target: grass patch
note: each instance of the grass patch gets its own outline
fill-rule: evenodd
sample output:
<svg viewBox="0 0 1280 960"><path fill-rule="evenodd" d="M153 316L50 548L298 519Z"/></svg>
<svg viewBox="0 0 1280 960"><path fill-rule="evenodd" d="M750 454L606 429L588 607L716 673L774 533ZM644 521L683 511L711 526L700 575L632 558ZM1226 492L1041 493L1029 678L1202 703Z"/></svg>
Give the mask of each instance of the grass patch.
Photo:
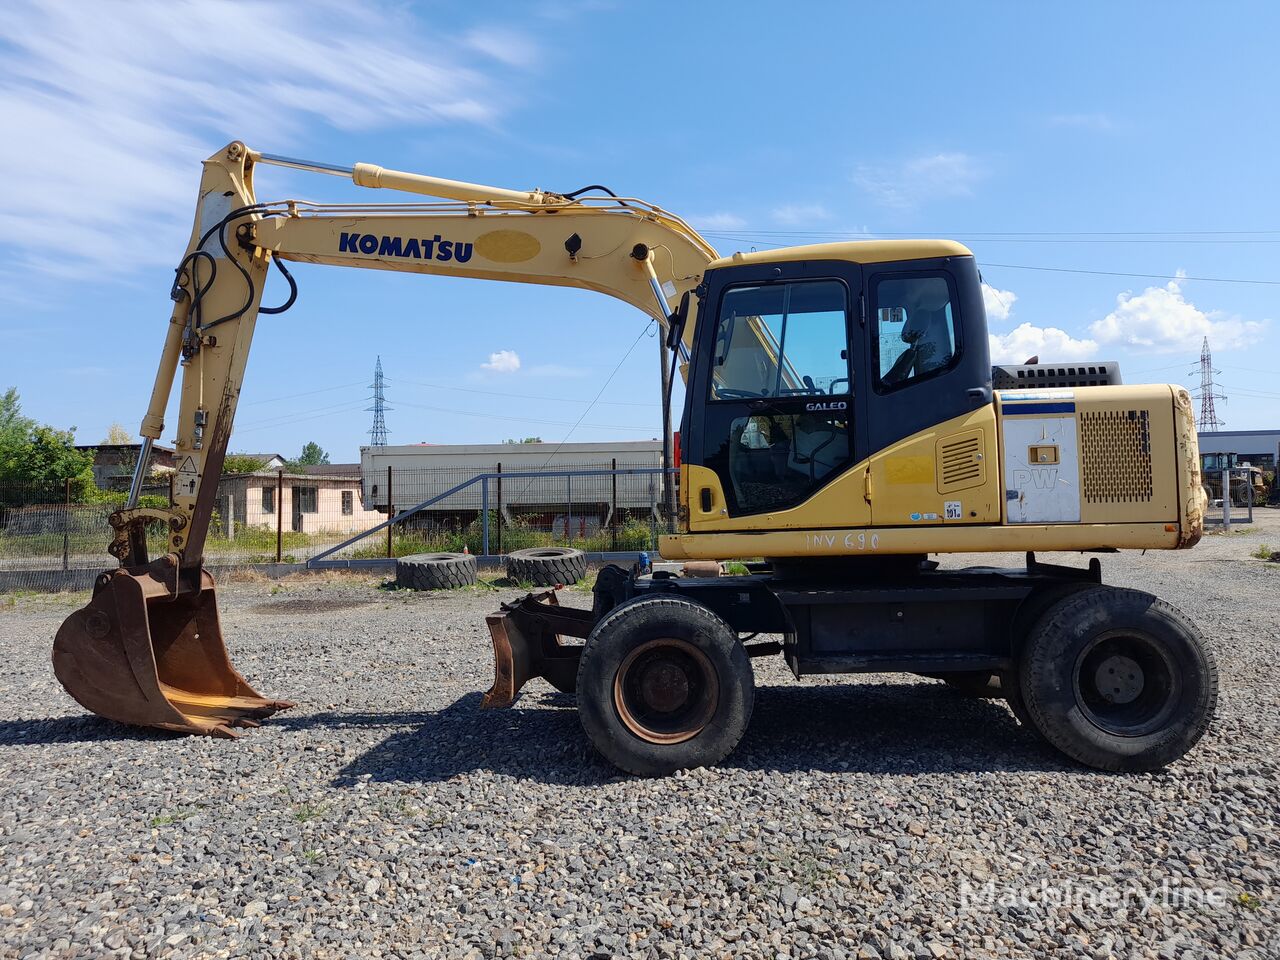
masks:
<svg viewBox="0 0 1280 960"><path fill-rule="evenodd" d="M315 863L323 857L325 851L318 849L308 849L301 854L305 860L310 863Z"/></svg>
<svg viewBox="0 0 1280 960"><path fill-rule="evenodd" d="M568 545L587 552L626 551L650 551L654 549L653 531L648 521L632 519L626 521L618 528L616 540L607 528L588 536L569 540L523 523L502 524L500 536L497 516L490 515L490 551L508 553L518 549ZM392 536L391 555L397 558L419 553L446 552L460 553L466 550L479 556L483 550L483 525L479 519L460 529L447 528L395 530ZM386 534L380 532L353 548L347 555L354 559L379 559L387 556Z"/></svg>
<svg viewBox="0 0 1280 960"><path fill-rule="evenodd" d="M1252 911L1256 911L1261 908L1262 902L1260 897L1252 893L1246 891L1239 894L1237 898L1238 903L1245 908Z"/></svg>
<svg viewBox="0 0 1280 960"><path fill-rule="evenodd" d="M1252 551L1251 556L1258 559L1270 561L1276 559L1277 552L1272 550L1270 546L1266 544L1260 544L1256 549Z"/></svg>
<svg viewBox="0 0 1280 960"><path fill-rule="evenodd" d="M304 823L322 816L327 812L327 804L299 804L293 808L292 814L292 818L299 823Z"/></svg>
<svg viewBox="0 0 1280 960"><path fill-rule="evenodd" d="M198 806L194 807L181 808L170 813L163 814L156 816L151 819L150 824L153 828L158 828L181 822L195 815L202 808Z"/></svg>

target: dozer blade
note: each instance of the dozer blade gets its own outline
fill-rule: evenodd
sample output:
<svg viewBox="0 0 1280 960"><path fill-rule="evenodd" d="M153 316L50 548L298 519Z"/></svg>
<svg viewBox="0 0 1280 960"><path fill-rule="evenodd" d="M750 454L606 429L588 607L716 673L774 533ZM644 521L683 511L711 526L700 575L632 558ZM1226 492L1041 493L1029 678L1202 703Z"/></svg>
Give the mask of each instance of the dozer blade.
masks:
<svg viewBox="0 0 1280 960"><path fill-rule="evenodd" d="M542 677L558 690L569 693L575 692L577 672L582 646L566 643L564 637L587 638L595 621L593 612L560 606L553 590L538 594L530 594L516 602L502 605L501 612L486 617L494 647L495 681L481 703L484 708L508 707L514 702L524 684L533 677Z"/></svg>
<svg viewBox="0 0 1280 960"><path fill-rule="evenodd" d="M189 590L180 590L177 569L161 561L131 572L120 568L99 578L92 601L61 624L54 643L53 662L56 676L70 695L91 712L123 723L205 735L235 737L237 726L257 726L257 721L294 704L262 698L232 666L223 642L212 576L202 569Z"/></svg>

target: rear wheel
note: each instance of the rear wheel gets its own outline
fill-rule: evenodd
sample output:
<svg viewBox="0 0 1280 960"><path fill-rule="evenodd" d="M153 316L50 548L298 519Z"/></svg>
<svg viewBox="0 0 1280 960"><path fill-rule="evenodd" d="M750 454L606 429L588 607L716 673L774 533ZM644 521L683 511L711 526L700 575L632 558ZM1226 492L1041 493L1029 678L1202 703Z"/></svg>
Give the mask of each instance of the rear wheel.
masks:
<svg viewBox="0 0 1280 960"><path fill-rule="evenodd" d="M577 686L581 724L599 752L621 769L644 776L666 775L680 769L716 764L734 750L745 730L753 707L754 681L749 657L728 624L705 607L682 598L646 597L615 608L592 629L580 661Z"/></svg>
<svg viewBox="0 0 1280 960"><path fill-rule="evenodd" d="M1156 770L1180 758L1200 739L1212 719L1217 697L1218 673L1213 654L1195 626L1178 610L1148 593L1097 586L1068 597L1046 611L1026 638L1020 657L1021 692L1031 721L1047 740L1065 754L1089 766L1112 771Z"/></svg>

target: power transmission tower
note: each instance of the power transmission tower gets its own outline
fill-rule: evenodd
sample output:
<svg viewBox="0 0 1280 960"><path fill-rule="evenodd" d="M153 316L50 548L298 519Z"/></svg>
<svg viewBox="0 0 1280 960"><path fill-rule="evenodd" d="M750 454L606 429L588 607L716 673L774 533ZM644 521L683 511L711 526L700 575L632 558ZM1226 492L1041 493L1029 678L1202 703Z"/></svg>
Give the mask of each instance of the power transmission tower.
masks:
<svg viewBox="0 0 1280 960"><path fill-rule="evenodd" d="M1197 424L1198 432L1210 432L1218 430L1225 426L1225 422L1217 417L1214 400L1227 400L1226 396L1220 392L1220 385L1215 382L1214 376L1222 372L1213 367L1209 343L1207 335L1203 341L1201 358L1199 364L1200 387L1198 392L1192 398L1200 401L1200 412Z"/></svg>
<svg viewBox="0 0 1280 960"><path fill-rule="evenodd" d="M386 446L388 433L385 423L385 411L390 408L385 406L384 377L379 355L375 367L374 381L372 385L373 393L373 406L365 409L374 413L372 429L370 430L371 446Z"/></svg>

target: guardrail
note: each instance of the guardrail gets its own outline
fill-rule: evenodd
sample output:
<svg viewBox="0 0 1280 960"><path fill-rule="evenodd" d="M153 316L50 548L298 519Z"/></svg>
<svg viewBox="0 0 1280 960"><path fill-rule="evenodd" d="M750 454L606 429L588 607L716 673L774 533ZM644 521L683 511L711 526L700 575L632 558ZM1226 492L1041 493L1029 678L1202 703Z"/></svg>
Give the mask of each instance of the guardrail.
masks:
<svg viewBox="0 0 1280 960"><path fill-rule="evenodd" d="M575 478L589 478L631 476L662 476L666 471L661 467L636 467L630 468L486 472L478 474L399 513L307 559L306 566L313 569L328 566L348 566L351 561L326 559L363 540L385 531L388 539L388 556L391 555L391 536L395 526L438 503L478 484L481 488L482 556L490 556L491 510L490 483L523 479L540 480L563 478L566 482L566 503L569 514L568 526L572 526L573 494L572 484ZM665 522L670 533L673 518L667 515ZM679 471L672 469L671 473L673 485ZM660 507L662 502L660 493L654 505Z"/></svg>

